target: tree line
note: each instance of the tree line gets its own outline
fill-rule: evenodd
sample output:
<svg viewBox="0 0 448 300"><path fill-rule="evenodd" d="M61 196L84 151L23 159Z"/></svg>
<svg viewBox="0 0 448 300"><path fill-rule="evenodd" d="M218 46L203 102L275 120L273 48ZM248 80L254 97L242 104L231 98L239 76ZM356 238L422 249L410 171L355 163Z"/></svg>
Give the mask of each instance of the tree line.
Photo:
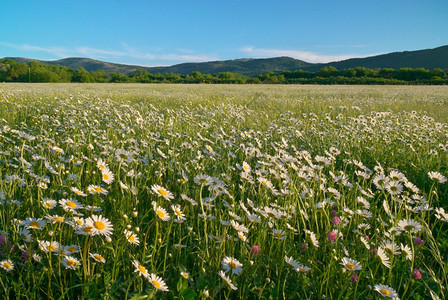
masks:
<svg viewBox="0 0 448 300"><path fill-rule="evenodd" d="M147 83L188 83L259 84L263 83L272 84L438 84L448 84L448 73L439 68L428 70L424 68L401 68L397 70L389 68L372 69L361 67L339 70L332 66L325 67L316 72L300 70L294 71L270 72L251 77L236 73L228 72L222 72L214 74L205 74L195 71L188 75L173 73L159 73L153 74L143 69L138 69L127 75L116 72L107 73L103 70L89 71L80 66L75 70L69 67L57 65L57 66L44 64L34 61L23 63L12 60L0 60L0 82L65 82L104 83L110 82Z"/></svg>

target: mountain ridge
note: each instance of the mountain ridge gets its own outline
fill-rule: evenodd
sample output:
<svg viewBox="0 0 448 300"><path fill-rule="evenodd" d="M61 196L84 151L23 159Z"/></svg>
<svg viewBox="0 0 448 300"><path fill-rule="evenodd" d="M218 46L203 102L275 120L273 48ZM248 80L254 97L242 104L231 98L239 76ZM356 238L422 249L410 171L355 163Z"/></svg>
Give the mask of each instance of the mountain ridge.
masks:
<svg viewBox="0 0 448 300"><path fill-rule="evenodd" d="M411 68L420 68L431 69L440 68L444 70L448 70L448 45L429 49L410 51L393 52L385 54L371 56L363 58L354 58L326 63L311 63L285 56L269 58L242 58L229 60L202 62L192 62L177 64L171 66L149 67L114 63L79 57L73 57L50 61L41 60L19 57L6 57L3 59L11 59L18 62L24 62L37 61L44 64L66 66L75 70L79 67L83 67L90 72L98 70L103 70L107 73L113 72L118 73L129 74L139 69L145 70L151 73L176 73L186 75L196 71L205 74L214 74L222 72L228 72L237 73L249 76L256 76L263 73L272 72L303 70L315 72L325 67L332 66L339 70L360 67L375 69L376 68L389 68L396 69L408 67Z"/></svg>

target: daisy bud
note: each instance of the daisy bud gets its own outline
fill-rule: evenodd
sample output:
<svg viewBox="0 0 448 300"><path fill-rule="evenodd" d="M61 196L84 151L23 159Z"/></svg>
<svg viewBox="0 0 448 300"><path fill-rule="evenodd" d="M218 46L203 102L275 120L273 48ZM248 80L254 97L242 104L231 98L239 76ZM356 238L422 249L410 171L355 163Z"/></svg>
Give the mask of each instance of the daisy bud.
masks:
<svg viewBox="0 0 448 300"><path fill-rule="evenodd" d="M124 219L128 219L128 218L127 214L124 214L123 217Z"/></svg>
<svg viewBox="0 0 448 300"><path fill-rule="evenodd" d="M107 243L111 243L112 241L112 237L111 239L108 235L105 239Z"/></svg>
<svg viewBox="0 0 448 300"><path fill-rule="evenodd" d="M171 252L170 254L169 252L168 257L170 257L171 259L172 255Z"/></svg>
<svg viewBox="0 0 448 300"><path fill-rule="evenodd" d="M209 294L209 291L208 290L204 290L202 294L203 296L207 298L207 297L211 296Z"/></svg>
<svg viewBox="0 0 448 300"><path fill-rule="evenodd" d="M419 280L422 279L422 276L419 270L420 269L414 269L413 271L413 275L415 279Z"/></svg>
<svg viewBox="0 0 448 300"><path fill-rule="evenodd" d="M138 212L137 211L133 211L133 217L137 217L138 216Z"/></svg>
<svg viewBox="0 0 448 300"><path fill-rule="evenodd" d="M48 231L48 234L49 236L53 236L54 232L55 231L50 231L52 230Z"/></svg>
<svg viewBox="0 0 448 300"><path fill-rule="evenodd" d="M135 230L138 234L140 232L140 228L139 227L135 227Z"/></svg>
<svg viewBox="0 0 448 300"><path fill-rule="evenodd" d="M250 263L252 266L254 263L254 261L251 260Z"/></svg>
<svg viewBox="0 0 448 300"><path fill-rule="evenodd" d="M126 228L129 230L133 227L129 224L125 226L127 227Z"/></svg>
<svg viewBox="0 0 448 300"><path fill-rule="evenodd" d="M205 268L202 268L202 273L205 273L206 272Z"/></svg>
<svg viewBox="0 0 448 300"><path fill-rule="evenodd" d="M268 284L269 283L271 282L270 278L266 278L265 280Z"/></svg>

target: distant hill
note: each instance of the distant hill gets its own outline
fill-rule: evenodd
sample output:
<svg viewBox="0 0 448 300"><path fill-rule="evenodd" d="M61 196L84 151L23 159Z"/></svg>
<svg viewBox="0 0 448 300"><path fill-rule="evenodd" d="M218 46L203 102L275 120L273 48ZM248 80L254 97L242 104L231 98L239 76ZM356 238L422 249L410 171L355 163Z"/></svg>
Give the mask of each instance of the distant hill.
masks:
<svg viewBox="0 0 448 300"><path fill-rule="evenodd" d="M304 68L302 69L309 71L317 71L326 66L333 66L339 70L360 67L364 67L372 69L379 68L391 68L396 69L408 67L413 68L423 68L431 70L437 68L448 70L448 46L444 46L432 49L412 51L396 52L363 58L354 58L341 61L315 65Z"/></svg>
<svg viewBox="0 0 448 300"><path fill-rule="evenodd" d="M195 63L184 63L166 67L146 67L113 63L100 61L87 58L68 58L52 61L38 61L45 64L68 66L74 70L81 66L90 72L97 70L103 70L108 73L114 72L118 73L128 74L138 69L144 69L151 73L177 73L185 75L190 74L195 71L205 74L210 74L222 72L231 72L251 76L256 76L263 73L270 72L278 72L288 70L292 71L301 69L308 71L317 71L326 66L333 66L340 70L358 67L364 67L372 69L379 68L390 68L397 69L406 67L415 68L423 68L431 70L435 68L440 68L444 70L448 70L448 46L437 47L439 48L414 51L397 52L363 58L356 58L322 64L310 63L288 57L282 57L259 59L241 59ZM20 62L28 62L34 60L26 58L8 57L4 59L11 59Z"/></svg>

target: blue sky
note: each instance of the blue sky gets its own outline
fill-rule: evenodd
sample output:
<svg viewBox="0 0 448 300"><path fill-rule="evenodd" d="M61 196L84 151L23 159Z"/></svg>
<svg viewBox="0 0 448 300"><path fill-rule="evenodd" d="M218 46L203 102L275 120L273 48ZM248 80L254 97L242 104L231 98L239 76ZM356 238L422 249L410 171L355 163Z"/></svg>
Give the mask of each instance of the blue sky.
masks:
<svg viewBox="0 0 448 300"><path fill-rule="evenodd" d="M53 60L68 57L87 57L111 62L152 66L171 65L184 62L196 62L245 58L288 56L311 62L326 62L398 51L428 49L448 44L448 1L381 0L333 1L309 0L305 1L281 0L264 1L224 0L219 1L209 0L161 1L139 0L103 1L99 0L55 1L40 0L36 1L4 0L0 7L0 57L18 56L46 60Z"/></svg>

